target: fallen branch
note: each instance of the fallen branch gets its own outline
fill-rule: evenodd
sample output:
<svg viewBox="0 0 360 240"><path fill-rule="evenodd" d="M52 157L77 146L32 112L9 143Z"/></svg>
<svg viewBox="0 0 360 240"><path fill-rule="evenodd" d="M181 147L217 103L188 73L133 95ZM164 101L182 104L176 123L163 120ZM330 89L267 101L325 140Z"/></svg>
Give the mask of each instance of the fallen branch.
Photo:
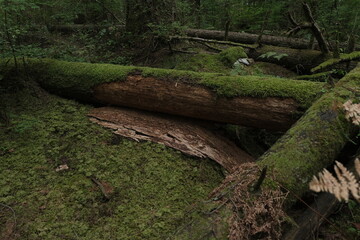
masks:
<svg viewBox="0 0 360 240"><path fill-rule="evenodd" d="M207 43L213 43L225 45L235 46L239 46L244 48L253 49L257 49L255 48L259 45L253 45L243 44L234 42L226 41L221 41L209 39L205 39L197 37L193 37L177 36L171 36L170 39L170 41L175 40L183 40Z"/></svg>
<svg viewBox="0 0 360 240"><path fill-rule="evenodd" d="M255 161L252 157L237 147L234 143L223 137L207 129L202 125L205 123L176 117L135 110L120 108L103 107L94 109L88 114L91 121L113 130L115 134L127 137L137 141L151 141L163 144L167 146L178 150L189 155L201 158L209 158L215 161L225 168L228 172L232 172L241 163Z"/></svg>

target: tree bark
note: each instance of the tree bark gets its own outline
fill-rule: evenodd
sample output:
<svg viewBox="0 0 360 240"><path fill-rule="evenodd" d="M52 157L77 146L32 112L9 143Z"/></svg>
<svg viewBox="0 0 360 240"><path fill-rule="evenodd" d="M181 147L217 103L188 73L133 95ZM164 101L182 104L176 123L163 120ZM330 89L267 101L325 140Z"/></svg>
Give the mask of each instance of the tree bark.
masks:
<svg viewBox="0 0 360 240"><path fill-rule="evenodd" d="M335 88L323 96L312 105L298 122L266 153L258 161L259 168L267 166L268 173L260 191L251 194L251 185L241 191L250 192L248 205L259 200L267 190L278 188L289 192L284 206L279 211L289 208L295 201L309 190L308 184L312 177L324 168L331 165L350 137L355 133L354 128L345 118L342 104L349 99L356 98L357 93L356 89L360 86L360 65L358 67L338 82ZM223 239L236 239L229 230L227 225L230 221L230 231L234 222L234 214L238 217L245 213L233 203L233 199L242 194L236 187L244 181L244 177L235 172L226 178L223 185L216 196L205 202L186 220L188 224L180 228L173 239L201 239ZM265 215L258 219L261 225L266 225L267 220ZM249 165L239 166L239 172L243 171ZM275 201L271 194L267 202ZM236 231L237 236L242 234Z"/></svg>
<svg viewBox="0 0 360 240"><path fill-rule="evenodd" d="M247 76L223 76L219 74L201 73L192 72L102 64L74 63L52 60L45 60L27 59L27 73L32 76L46 89L64 96L105 104L124 106L140 109L220 122L230 123L274 130L287 130L310 104L318 97L321 90L325 85L321 83L265 77ZM9 63L7 68L11 68ZM0 69L4 71L6 67Z"/></svg>

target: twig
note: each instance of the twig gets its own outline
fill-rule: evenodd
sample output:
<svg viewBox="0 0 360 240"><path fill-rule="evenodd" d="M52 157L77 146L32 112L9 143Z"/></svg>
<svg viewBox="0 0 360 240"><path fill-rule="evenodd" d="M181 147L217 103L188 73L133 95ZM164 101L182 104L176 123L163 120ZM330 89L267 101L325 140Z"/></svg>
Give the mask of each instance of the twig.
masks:
<svg viewBox="0 0 360 240"><path fill-rule="evenodd" d="M10 211L11 211L13 215L14 223L15 225L17 222L16 214L14 210L14 209L9 206L2 203L0 203L0 206L2 206L6 208L10 209Z"/></svg>
<svg viewBox="0 0 360 240"><path fill-rule="evenodd" d="M110 200L110 197L106 191L102 183L94 177L90 177L91 180L98 186L102 193L105 199L108 201Z"/></svg>

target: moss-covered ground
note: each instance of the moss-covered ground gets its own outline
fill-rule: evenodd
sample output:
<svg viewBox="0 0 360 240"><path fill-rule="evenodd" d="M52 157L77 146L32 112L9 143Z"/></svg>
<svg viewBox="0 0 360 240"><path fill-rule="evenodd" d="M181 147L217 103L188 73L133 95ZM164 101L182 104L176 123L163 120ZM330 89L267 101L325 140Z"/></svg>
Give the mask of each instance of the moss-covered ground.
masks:
<svg viewBox="0 0 360 240"><path fill-rule="evenodd" d="M71 239L97 240L102 239L164 239L175 231L191 206L204 199L212 189L219 185L223 177L220 168L209 160L186 157L181 153L158 144L146 142L136 142L115 136L109 131L89 122L86 115L90 107L47 94L33 87L14 92L0 94L3 121L6 113L10 120L8 124L1 122L0 128L0 239L42 240ZM99 187L90 179L98 179L109 195L111 200L106 200ZM56 167L66 164L69 170L55 171Z"/></svg>

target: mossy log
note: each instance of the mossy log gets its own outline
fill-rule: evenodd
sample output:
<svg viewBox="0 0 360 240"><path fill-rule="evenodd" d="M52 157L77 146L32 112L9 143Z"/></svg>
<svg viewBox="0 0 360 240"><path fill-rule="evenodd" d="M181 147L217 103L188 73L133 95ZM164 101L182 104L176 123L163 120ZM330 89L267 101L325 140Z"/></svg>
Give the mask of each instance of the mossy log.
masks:
<svg viewBox="0 0 360 240"><path fill-rule="evenodd" d="M291 70L300 74L306 74L310 73L310 70L330 58L331 58L331 54L324 54L319 51L315 50L297 49L288 48L284 47L268 46L264 46L254 49L250 49L248 52L248 56L257 60L260 61L268 62L283 66ZM265 55L270 52L274 52L276 53L275 57L260 57L261 55ZM287 54L280 58L275 58L281 54Z"/></svg>
<svg viewBox="0 0 360 240"><path fill-rule="evenodd" d="M353 99L357 96L360 85L360 66L359 66L338 82L334 89L325 94L309 108L302 118L259 159L258 164L259 168L267 167L267 175L261 186L260 190L253 192L250 183L243 191L247 192L249 201L243 200L251 206L257 202L268 190L277 189L288 192L285 203L278 211L287 209L300 197L308 191L308 184L312 177L325 167L331 165L345 144L354 132L354 127L345 118L342 104L349 99ZM236 232L232 226L242 217L246 216L246 211L237 207L232 199L242 197L236 186L250 176L239 175L236 171L227 178L215 197L214 196L196 211L186 220L187 224L176 233L174 239L198 239L199 235L203 239L236 239L233 234L241 235L242 233ZM271 219L266 218L270 215L265 214L255 219L265 226ZM239 173L244 172L248 165L239 168ZM276 201L270 196L267 202ZM250 228L251 220L245 228ZM262 178L258 171L257 178ZM230 222L230 230L226 227Z"/></svg>
<svg viewBox="0 0 360 240"><path fill-rule="evenodd" d="M41 86L50 91L66 97L75 98L93 102L130 107L150 111L167 113L189 117L208 120L276 130L287 130L319 95L325 84L269 77L247 76L231 76L209 73L198 73L194 72L104 64L76 63L45 59L27 59L25 65L27 74L33 77ZM14 69L14 63L4 61L0 64L2 71Z"/></svg>

